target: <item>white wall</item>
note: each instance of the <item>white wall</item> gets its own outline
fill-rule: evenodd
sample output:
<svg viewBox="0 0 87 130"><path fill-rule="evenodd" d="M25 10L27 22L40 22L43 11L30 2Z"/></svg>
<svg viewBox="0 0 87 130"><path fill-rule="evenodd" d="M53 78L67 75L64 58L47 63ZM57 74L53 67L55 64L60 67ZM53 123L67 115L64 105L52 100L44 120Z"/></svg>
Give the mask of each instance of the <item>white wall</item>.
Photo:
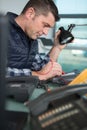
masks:
<svg viewBox="0 0 87 130"><path fill-rule="evenodd" d="M75 13L80 14L78 13L83 14L87 14L87 0L70 0L72 1L68 0L55 0L57 7L58 5L59 13L62 14L77 14Z"/></svg>
<svg viewBox="0 0 87 130"><path fill-rule="evenodd" d="M5 13L9 11L19 14L20 13L27 2L29 0L0 0L0 11L4 13Z"/></svg>

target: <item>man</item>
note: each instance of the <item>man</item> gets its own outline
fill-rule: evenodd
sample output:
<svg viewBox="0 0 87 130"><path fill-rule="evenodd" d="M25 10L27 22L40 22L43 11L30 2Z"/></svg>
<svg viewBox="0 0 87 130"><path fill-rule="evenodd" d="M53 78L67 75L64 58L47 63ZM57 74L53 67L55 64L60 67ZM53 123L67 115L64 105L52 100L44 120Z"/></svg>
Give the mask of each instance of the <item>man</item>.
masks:
<svg viewBox="0 0 87 130"><path fill-rule="evenodd" d="M65 46L66 45L60 45L59 42L58 38L61 32L56 32L54 39L54 44L52 48L48 54L43 58L42 58L38 52L38 43L37 38L43 35L47 35L50 28L54 27L55 22L59 20L59 17L58 10L53 1L51 0L29 0L20 15L17 15L10 12L7 13L7 15L9 19L9 27L10 31L9 36L8 55L8 60L7 67L8 65L7 75L10 76L30 75L38 76L40 80L44 80L48 79L57 75L61 75L62 73L62 68L56 61L61 51Z"/></svg>

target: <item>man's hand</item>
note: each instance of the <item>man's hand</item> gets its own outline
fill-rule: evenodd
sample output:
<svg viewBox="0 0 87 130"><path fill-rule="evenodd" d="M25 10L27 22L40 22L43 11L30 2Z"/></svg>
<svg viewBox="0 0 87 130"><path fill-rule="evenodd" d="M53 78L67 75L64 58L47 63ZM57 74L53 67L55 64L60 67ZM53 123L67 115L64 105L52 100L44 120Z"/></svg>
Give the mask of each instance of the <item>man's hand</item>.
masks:
<svg viewBox="0 0 87 130"><path fill-rule="evenodd" d="M53 62L51 61L46 65L45 66L42 70L36 72L32 72L32 75L34 75L38 76L40 80L46 80L55 76L60 76L62 73L62 67L60 66L61 65L56 62Z"/></svg>
<svg viewBox="0 0 87 130"><path fill-rule="evenodd" d="M54 42L53 46L50 51L49 53L50 59L54 60L52 61L57 61L58 57L60 53L66 46L66 44L62 45L59 43L59 37L61 33L60 29L59 31L57 31L54 38Z"/></svg>

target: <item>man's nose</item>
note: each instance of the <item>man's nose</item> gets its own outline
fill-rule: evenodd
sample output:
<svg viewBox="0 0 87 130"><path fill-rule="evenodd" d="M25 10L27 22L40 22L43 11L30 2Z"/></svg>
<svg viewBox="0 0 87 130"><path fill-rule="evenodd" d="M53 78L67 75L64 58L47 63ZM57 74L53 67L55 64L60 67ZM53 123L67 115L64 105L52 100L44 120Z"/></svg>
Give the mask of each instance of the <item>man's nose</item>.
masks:
<svg viewBox="0 0 87 130"><path fill-rule="evenodd" d="M49 28L44 28L43 30L43 34L46 35L48 34Z"/></svg>

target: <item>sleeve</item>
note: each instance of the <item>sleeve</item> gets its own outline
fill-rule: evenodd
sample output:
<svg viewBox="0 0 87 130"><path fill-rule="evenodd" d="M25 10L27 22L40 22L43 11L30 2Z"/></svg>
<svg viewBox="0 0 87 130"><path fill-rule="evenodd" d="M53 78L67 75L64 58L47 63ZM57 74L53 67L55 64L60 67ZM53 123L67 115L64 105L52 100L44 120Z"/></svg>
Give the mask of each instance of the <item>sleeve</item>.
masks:
<svg viewBox="0 0 87 130"><path fill-rule="evenodd" d="M7 77L14 76L28 76L32 75L32 74L30 69L22 69L12 68L8 67L6 70L6 75Z"/></svg>
<svg viewBox="0 0 87 130"><path fill-rule="evenodd" d="M42 69L50 60L49 54L48 54L43 57L42 57L38 52L35 56L34 60L33 60L31 69L34 71L37 71Z"/></svg>
<svg viewBox="0 0 87 130"><path fill-rule="evenodd" d="M31 69L26 69L28 68L21 69L15 68L7 67L6 71L6 75L7 77L14 76L28 76L32 75L32 71L38 71L39 70L48 63L50 59L48 54L44 57L45 58L41 57L39 53L37 54L36 54L34 62L33 61Z"/></svg>

